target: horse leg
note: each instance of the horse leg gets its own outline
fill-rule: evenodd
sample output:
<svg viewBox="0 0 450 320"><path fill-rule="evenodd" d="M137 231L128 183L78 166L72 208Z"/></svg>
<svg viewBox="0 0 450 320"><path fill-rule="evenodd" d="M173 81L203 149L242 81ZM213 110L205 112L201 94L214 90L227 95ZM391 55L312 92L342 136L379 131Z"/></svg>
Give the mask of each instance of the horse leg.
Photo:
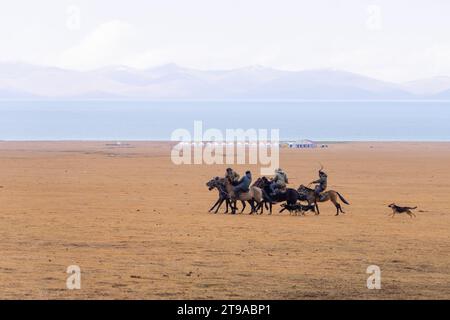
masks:
<svg viewBox="0 0 450 320"><path fill-rule="evenodd" d="M221 206L224 200L222 197L220 200L219 198L220 201L215 211L215 213L217 213Z"/></svg>
<svg viewBox="0 0 450 320"><path fill-rule="evenodd" d="M219 198L215 203L209 210L208 212L211 212L218 204L220 202L221 198Z"/></svg>
<svg viewBox="0 0 450 320"><path fill-rule="evenodd" d="M254 205L253 200L251 200L247 203L250 203L251 211L250 209L250 214L256 213L255 207L255 203Z"/></svg>
<svg viewBox="0 0 450 320"><path fill-rule="evenodd" d="M340 212L344 213L342 209L340 204L338 203L336 198L330 197L331 202L332 201L336 208L337 212L336 211L336 216L338 216Z"/></svg>
<svg viewBox="0 0 450 320"><path fill-rule="evenodd" d="M231 208L231 204L229 199L225 199L226 201L226 211L223 213L227 214L229 209L229 205Z"/></svg>
<svg viewBox="0 0 450 320"><path fill-rule="evenodd" d="M240 213L243 213L245 208L246 208L246 204L245 201L240 200L242 201L241 202L243 206L243 207Z"/></svg>
<svg viewBox="0 0 450 320"><path fill-rule="evenodd" d="M255 209L257 212L259 209L260 213L259 213L260 215L263 211L263 202L261 201L262 202L257 202L255 199L254 202L255 204L256 202Z"/></svg>
<svg viewBox="0 0 450 320"><path fill-rule="evenodd" d="M235 200L234 203L234 209L233 210L234 214L236 214L238 209L237 204L237 200Z"/></svg>
<svg viewBox="0 0 450 320"><path fill-rule="evenodd" d="M258 211L260 208L260 204L255 200L251 200L253 204L255 214L259 214Z"/></svg>
<svg viewBox="0 0 450 320"><path fill-rule="evenodd" d="M249 200L249 202L251 206L251 210L250 214L252 214L256 212L255 210L255 206L254 205L253 200Z"/></svg>
<svg viewBox="0 0 450 320"><path fill-rule="evenodd" d="M258 201L257 203L254 199L250 199L252 200L249 200L249 202L253 208L253 212L257 214L258 214L258 211L260 207Z"/></svg>
<svg viewBox="0 0 450 320"><path fill-rule="evenodd" d="M256 202L255 209L256 213L261 214L263 213L263 201L259 202L255 200L253 200L255 204Z"/></svg>
<svg viewBox="0 0 450 320"><path fill-rule="evenodd" d="M231 212L232 214L236 214L237 204L237 200L232 200L234 201L230 201L230 205L232 212Z"/></svg>
<svg viewBox="0 0 450 320"><path fill-rule="evenodd" d="M316 203L315 201L316 215L320 215L320 211L318 205L317 201Z"/></svg>

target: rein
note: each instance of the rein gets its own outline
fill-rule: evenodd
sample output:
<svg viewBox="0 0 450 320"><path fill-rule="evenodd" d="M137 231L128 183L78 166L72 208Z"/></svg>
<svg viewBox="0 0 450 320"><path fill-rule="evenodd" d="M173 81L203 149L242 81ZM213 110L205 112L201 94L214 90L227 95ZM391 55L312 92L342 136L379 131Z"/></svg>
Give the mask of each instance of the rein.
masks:
<svg viewBox="0 0 450 320"><path fill-rule="evenodd" d="M223 184L219 182L215 185L219 192L223 197L229 198L229 195L227 191L226 190L225 184L224 186Z"/></svg>

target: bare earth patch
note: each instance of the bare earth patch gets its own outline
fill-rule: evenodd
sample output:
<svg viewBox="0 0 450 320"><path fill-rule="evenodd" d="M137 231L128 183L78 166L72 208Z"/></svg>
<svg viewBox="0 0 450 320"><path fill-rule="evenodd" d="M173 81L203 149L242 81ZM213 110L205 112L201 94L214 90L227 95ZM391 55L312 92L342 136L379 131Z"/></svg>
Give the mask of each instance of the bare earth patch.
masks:
<svg viewBox="0 0 450 320"><path fill-rule="evenodd" d="M176 166L171 163L168 143L133 142L121 147L109 145L105 142L0 142L0 284L0 298L63 299L93 298L106 299L333 299L450 299L450 143L355 143L333 144L327 149L305 150L281 149L281 165L290 177L290 185L294 187L316 178L319 160L329 175L329 188L341 192L352 205L344 207L345 215L334 217L335 209L330 203L321 204L321 215L292 216L275 212L272 216L228 215L206 213L217 197L216 192L209 192L204 184L208 179L224 173L226 166ZM82 271L81 290L66 290L66 267L74 264L79 265ZM380 266L382 274L382 290L366 289L366 267L373 264ZM388 218L390 202L419 206L415 220L403 215ZM257 166L235 166L240 173L250 168L257 177Z"/></svg>

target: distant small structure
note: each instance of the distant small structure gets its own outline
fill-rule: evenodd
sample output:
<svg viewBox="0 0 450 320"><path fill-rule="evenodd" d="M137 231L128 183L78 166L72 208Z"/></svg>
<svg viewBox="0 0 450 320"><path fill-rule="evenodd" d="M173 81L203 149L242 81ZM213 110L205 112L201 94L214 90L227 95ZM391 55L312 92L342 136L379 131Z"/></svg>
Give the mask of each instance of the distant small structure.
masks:
<svg viewBox="0 0 450 320"><path fill-rule="evenodd" d="M131 145L128 143L123 143L119 141L115 141L117 142L107 143L106 146L122 147Z"/></svg>
<svg viewBox="0 0 450 320"><path fill-rule="evenodd" d="M317 148L318 144L316 142L309 140L305 139L303 140L287 142L286 141L286 146L290 148Z"/></svg>

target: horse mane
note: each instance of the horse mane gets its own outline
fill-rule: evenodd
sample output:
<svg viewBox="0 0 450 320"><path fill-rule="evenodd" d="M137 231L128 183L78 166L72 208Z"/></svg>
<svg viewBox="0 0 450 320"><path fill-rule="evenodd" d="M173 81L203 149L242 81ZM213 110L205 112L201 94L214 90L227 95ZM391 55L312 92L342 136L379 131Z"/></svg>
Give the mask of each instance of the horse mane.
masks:
<svg viewBox="0 0 450 320"><path fill-rule="evenodd" d="M254 186L259 186L259 185L262 180L262 178L260 177L251 185Z"/></svg>
<svg viewBox="0 0 450 320"><path fill-rule="evenodd" d="M256 186L260 188L263 188L268 186L268 184L267 183L271 181L266 177L264 176L260 177L252 184L252 186Z"/></svg>
<svg viewBox="0 0 450 320"><path fill-rule="evenodd" d="M226 182L225 178L222 178L217 176L213 178L208 182L211 183L222 185L224 186L225 184L225 180Z"/></svg>
<svg viewBox="0 0 450 320"><path fill-rule="evenodd" d="M307 190L308 191L316 192L315 191L315 190L306 186L302 185L298 188L300 189L303 188Z"/></svg>

